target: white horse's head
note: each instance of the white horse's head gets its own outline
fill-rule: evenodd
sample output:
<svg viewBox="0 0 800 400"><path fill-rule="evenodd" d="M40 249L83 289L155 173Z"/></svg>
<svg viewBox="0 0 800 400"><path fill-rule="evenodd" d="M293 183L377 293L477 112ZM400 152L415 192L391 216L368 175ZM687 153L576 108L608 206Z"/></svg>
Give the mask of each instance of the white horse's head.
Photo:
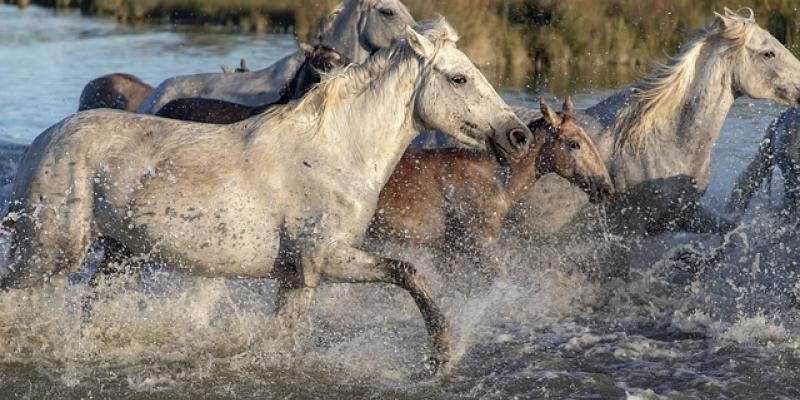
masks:
<svg viewBox="0 0 800 400"><path fill-rule="evenodd" d="M415 21L406 6L400 0L361 0L360 4L359 37L359 41L362 47L371 52L378 49L389 47L395 42L403 38L406 27L415 25Z"/></svg>
<svg viewBox="0 0 800 400"><path fill-rule="evenodd" d="M750 15L745 17L725 8L724 14L716 14L709 27L718 30L723 40L731 40L739 43L738 50L734 55L733 83L736 94L759 99L766 99L781 104L795 107L800 106L800 61L773 36L755 23L752 10L745 9Z"/></svg>
<svg viewBox="0 0 800 400"><path fill-rule="evenodd" d="M405 37L405 28L417 24L406 7L400 0L344 0L342 4L322 21L318 31L318 39L320 43L330 46L354 62L359 63L365 61L369 54L381 48L387 48Z"/></svg>
<svg viewBox="0 0 800 400"><path fill-rule="evenodd" d="M455 46L458 36L450 25L441 18L413 29L407 28L406 39L410 48L420 60L422 71L418 84L414 101L414 115L417 123L426 128L439 130L472 147L480 147L485 142L501 163L511 163L519 161L528 151L531 136L529 130L502 99L474 64Z"/></svg>

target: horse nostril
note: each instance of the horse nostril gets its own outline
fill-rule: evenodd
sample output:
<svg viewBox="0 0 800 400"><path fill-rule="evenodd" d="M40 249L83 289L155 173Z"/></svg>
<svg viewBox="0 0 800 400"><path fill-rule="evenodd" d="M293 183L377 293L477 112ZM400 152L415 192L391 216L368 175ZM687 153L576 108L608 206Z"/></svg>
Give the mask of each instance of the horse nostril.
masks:
<svg viewBox="0 0 800 400"><path fill-rule="evenodd" d="M514 147L518 149L524 148L529 145L529 137L528 133L521 129L514 129L509 132L508 137L509 135L509 140Z"/></svg>

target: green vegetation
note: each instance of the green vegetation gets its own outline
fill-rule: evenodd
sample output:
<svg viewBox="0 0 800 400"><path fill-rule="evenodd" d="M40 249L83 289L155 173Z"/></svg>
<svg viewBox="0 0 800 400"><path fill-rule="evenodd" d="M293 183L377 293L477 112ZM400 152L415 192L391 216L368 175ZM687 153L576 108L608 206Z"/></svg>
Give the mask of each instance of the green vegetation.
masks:
<svg viewBox="0 0 800 400"><path fill-rule="evenodd" d="M748 3L740 0L415 0L404 0L417 18L425 18L441 12L462 34L462 47L492 80L504 86L513 87L548 85L555 93L563 93L584 86L618 86L631 80L631 75L645 69L649 60L661 60L673 53L692 31L707 21L715 10L720 12L725 5L734 9L746 6L754 8L758 22L794 51L800 54L800 3L796 0L759 0ZM113 16L124 22L163 22L181 24L208 24L221 25L233 30L262 32L273 31L292 31L305 40L312 35L318 19L336 5L337 0L1 0L25 4L29 1L51 7L80 7L85 14Z"/></svg>

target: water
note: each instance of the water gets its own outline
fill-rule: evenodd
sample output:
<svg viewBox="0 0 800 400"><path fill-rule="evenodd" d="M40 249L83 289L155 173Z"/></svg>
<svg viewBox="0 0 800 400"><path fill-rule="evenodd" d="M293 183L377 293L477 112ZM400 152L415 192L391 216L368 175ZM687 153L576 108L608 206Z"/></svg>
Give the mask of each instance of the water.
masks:
<svg viewBox="0 0 800 400"><path fill-rule="evenodd" d="M275 289L269 281L230 281L199 279L152 269L138 279L115 279L106 284L90 324L80 324L80 301L86 290L84 285L3 294L0 303L0 392L4 398L405 398L641 398L799 398L800 358L799 322L791 294L797 278L795 229L781 220L763 197L731 238L736 243L719 266L693 274L677 270L667 256L689 241L717 245L717 238L692 235L670 235L644 244L648 254L635 260L631 282L601 279L577 270L559 246L511 246L504 256L511 267L512 283L495 285L476 295L467 295L446 276L437 273L428 254L413 251L404 255L432 277L433 287L454 327L458 360L448 376L428 380L420 370L428 348L422 321L412 301L397 289L380 286L327 286L320 288L310 324L292 341L270 323ZM73 13L57 14L34 7L24 11L0 5L0 138L28 144L38 133L75 110L82 85L101 74L120 71L132 73L153 84L172 74L212 71L246 57L253 68L268 64L294 49L291 36L250 36L152 26L125 27L108 20L82 18ZM736 176L751 158L768 123L782 110L765 102L742 99L735 104L713 153L712 182L704 201L719 209ZM572 243L569 250L590 260L610 245L602 243ZM613 87L574 94L578 108L590 105L607 95ZM512 103L533 102L537 94L515 90L504 94Z"/></svg>

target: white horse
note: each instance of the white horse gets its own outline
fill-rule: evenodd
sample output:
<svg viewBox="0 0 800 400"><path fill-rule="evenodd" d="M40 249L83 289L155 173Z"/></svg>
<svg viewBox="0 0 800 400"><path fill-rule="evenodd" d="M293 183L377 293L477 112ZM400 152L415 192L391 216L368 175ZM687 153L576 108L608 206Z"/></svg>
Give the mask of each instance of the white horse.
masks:
<svg viewBox="0 0 800 400"><path fill-rule="evenodd" d="M770 189L773 170L777 164L784 179L784 209L794 215L800 207L800 108L789 108L771 123L755 157L738 179L736 185L732 190L725 210L729 212L743 213L747 208L753 196L765 180Z"/></svg>
<svg viewBox="0 0 800 400"><path fill-rule="evenodd" d="M154 114L171 100L182 98L198 97L222 100L252 106L275 102L281 95L281 91L292 79L304 59L302 51L297 51L264 69L234 74L212 73L178 76L166 80L150 93L137 110L138 113ZM344 2L323 21L319 37L320 43L332 48L355 63L361 63L375 50L388 47L395 41L402 38L406 26L413 26L415 21L404 4L399 0L344 0Z"/></svg>
<svg viewBox="0 0 800 400"><path fill-rule="evenodd" d="M654 226L646 227L649 234L667 229L706 232L731 227L712 212L701 207L681 208L679 198L691 190L701 195L708 187L711 152L729 110L737 97L746 96L788 105L800 105L800 62L777 40L755 22L752 12L745 18L727 9L723 14L717 14L686 43L678 54L633 87L616 94L578 115L606 162L619 196L641 197L645 202L654 189L653 182L665 183L660 202L666 209L653 208L651 204L641 204L642 208L652 209ZM575 220L576 213L586 205L586 196L565 184L551 178L536 185L515 215L529 231L541 234L552 234ZM640 221L632 221L622 213L624 220L612 226L643 226ZM531 113L520 113L524 120L532 119ZM563 207L567 202L574 204L573 208ZM607 206L614 207L613 199Z"/></svg>
<svg viewBox="0 0 800 400"><path fill-rule="evenodd" d="M23 159L16 180L9 220L14 237L12 273L3 278L2 287L30 287L79 268L91 243L99 237L109 238L130 252L194 274L215 277L272 277L279 281L278 321L291 330L312 302L314 288L321 282L360 283L381 282L394 284L406 289L417 303L434 343L433 363L438 366L449 359L450 332L445 318L435 303L424 280L409 263L370 255L358 248L374 212L380 192L409 143L421 129L438 129L469 145L480 146L485 142L501 160L519 161L529 149L530 132L465 55L455 48L456 34L443 18L415 30L408 28L406 41L378 52L362 65L347 67L329 77L300 100L232 125L207 125L108 110L96 110L75 114L38 135Z"/></svg>

